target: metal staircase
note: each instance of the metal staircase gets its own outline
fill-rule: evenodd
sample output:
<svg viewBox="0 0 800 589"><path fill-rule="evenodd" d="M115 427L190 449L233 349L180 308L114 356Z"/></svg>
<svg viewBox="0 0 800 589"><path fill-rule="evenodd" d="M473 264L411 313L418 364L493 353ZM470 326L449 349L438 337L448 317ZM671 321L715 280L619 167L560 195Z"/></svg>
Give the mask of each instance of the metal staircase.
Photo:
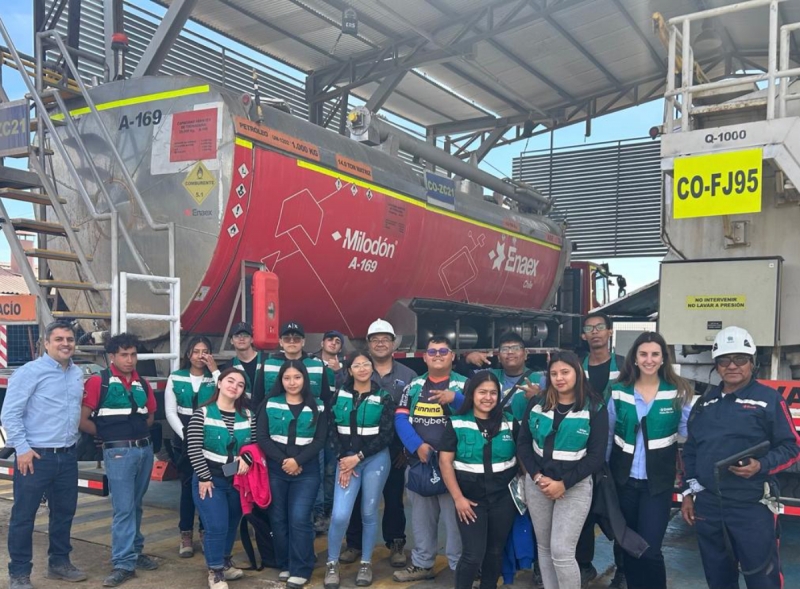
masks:
<svg viewBox="0 0 800 589"><path fill-rule="evenodd" d="M121 171L123 183L142 214L149 230L167 232L169 247L169 278L175 278L174 223L155 223L150 213L99 115L95 105L71 55L71 50L54 30L36 33L36 58L27 60L19 54L4 24L0 18L0 32L5 48L0 50L0 62L17 70L28 91L25 97L31 134L30 143L9 157L26 157L30 172L0 165L0 222L11 251L31 293L38 295L39 323L62 319L92 321L93 329L117 333L120 327L118 280L121 271L118 267L120 240L127 246L139 275L154 277L148 284L152 293L172 297L174 289L149 269L124 224L119 222L118 213L65 101L78 98L89 108L86 116L94 116L100 124L99 129L110 151ZM88 230L73 225L64 199L58 194L50 160L55 154L62 160L89 216L91 224L96 224L111 238L111 282L99 281L92 266L92 258L84 249L77 232ZM100 190L104 213L97 209L86 189L84 181L61 138L66 136L82 158L83 175L87 168ZM80 311L52 308L58 297L52 295L65 290L80 291L85 300L85 310ZM36 219L10 218L4 200L17 200L35 205ZM49 273L48 262L52 261L75 263L79 280L63 280ZM43 60L45 45L49 51L58 53L63 72L48 69ZM37 248L25 250L20 240L17 231L32 232L38 236ZM64 238L68 246L66 250L48 248L48 237ZM40 259L38 276L27 262L28 258ZM0 103L9 101L5 91L0 85ZM56 127L66 127L60 134Z"/></svg>

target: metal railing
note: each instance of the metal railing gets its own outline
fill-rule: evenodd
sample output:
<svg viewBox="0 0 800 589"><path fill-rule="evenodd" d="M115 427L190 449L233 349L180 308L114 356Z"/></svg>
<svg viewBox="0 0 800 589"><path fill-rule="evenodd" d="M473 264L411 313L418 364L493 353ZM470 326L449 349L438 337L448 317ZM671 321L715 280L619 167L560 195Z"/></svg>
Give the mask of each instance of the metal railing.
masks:
<svg viewBox="0 0 800 589"><path fill-rule="evenodd" d="M180 278L137 274L122 272L114 280L119 296L119 307L112 307L112 322L111 333L114 334L127 331L129 320L167 321L170 325L169 345L171 350L167 353L147 353L138 355L138 360L170 360L170 371L172 372L179 369L180 357ZM167 285L169 294L169 314L139 313L128 313L128 282L159 282Z"/></svg>
<svg viewBox="0 0 800 589"><path fill-rule="evenodd" d="M789 79L800 76L800 68L789 68L790 35L793 30L800 29L800 22L778 27L779 17L778 5L786 0L750 0L748 1L676 17L669 20L668 72L667 76L665 132L669 133L676 132L676 120L680 121L680 131L692 131L691 115L714 111L714 106L692 107L692 96L698 92L721 89L752 83L766 82L766 120L776 119L776 103L779 118L786 116L786 101L800 99L800 94L790 95L788 91ZM691 46L690 30L692 22L740 12L764 6L769 7L769 27L767 69L764 73L739 76L706 83L693 84L693 74L695 63L694 52ZM676 87L676 62L678 41L682 48L681 87ZM675 114L680 107L680 118L676 119ZM780 44L780 67L777 61Z"/></svg>

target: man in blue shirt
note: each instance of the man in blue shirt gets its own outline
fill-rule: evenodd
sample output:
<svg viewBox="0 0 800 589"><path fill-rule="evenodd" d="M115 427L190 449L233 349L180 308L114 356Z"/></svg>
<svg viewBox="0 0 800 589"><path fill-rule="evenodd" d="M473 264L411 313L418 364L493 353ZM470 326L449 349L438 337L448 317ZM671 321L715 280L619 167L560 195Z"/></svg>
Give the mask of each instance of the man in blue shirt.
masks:
<svg viewBox="0 0 800 589"><path fill-rule="evenodd" d="M48 578L76 582L85 580L87 576L70 562L72 521L76 510L78 490L78 469L76 447L79 436L78 426L80 421L83 384L82 371L71 361L75 348L75 330L69 323L56 321L46 326L44 343L46 354L16 370L9 380L6 396L0 417L7 434L7 444L15 449L16 456L13 481L14 502L8 530L9 572L9 589L32 589L30 578L32 567L32 537L36 513L42 498L46 493L49 507L49 553Z"/></svg>

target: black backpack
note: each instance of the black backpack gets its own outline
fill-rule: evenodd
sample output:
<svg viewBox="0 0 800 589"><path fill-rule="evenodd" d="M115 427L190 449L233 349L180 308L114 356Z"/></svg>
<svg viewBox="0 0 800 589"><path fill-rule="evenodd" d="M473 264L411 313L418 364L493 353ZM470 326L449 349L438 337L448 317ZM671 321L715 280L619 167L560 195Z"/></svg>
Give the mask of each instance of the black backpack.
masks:
<svg viewBox="0 0 800 589"><path fill-rule="evenodd" d="M250 570L261 570L265 568L277 568L271 527L266 511L255 506L251 513L242 517L240 524L240 537L243 548L250 562ZM249 529L252 525L260 559L258 564Z"/></svg>

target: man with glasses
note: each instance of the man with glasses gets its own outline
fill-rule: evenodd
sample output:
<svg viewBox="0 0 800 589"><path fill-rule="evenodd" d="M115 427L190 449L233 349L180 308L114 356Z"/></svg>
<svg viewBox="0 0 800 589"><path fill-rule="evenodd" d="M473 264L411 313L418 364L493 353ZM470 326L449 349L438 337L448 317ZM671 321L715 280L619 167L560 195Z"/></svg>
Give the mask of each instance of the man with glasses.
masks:
<svg viewBox="0 0 800 589"><path fill-rule="evenodd" d="M775 475L791 466L800 459L800 442L786 403L777 391L755 380L756 343L744 328L729 326L717 333L712 349L712 357L722 382L696 402L688 422L688 437L683 449L686 488L682 506L682 515L688 524L696 526L700 552L707 582L710 587L737 587L740 568L749 589L778 589L784 587L780 564L777 527L777 508L774 504L778 494ZM717 463L764 442L769 442L769 449L741 459L721 472L715 472ZM774 512L767 506L773 504Z"/></svg>
<svg viewBox="0 0 800 589"><path fill-rule="evenodd" d="M384 501L384 508L381 528L385 544L390 550L390 563L392 567L399 568L406 566L407 560L404 550L406 542L406 520L403 502L403 496L405 484L405 471L407 463L402 443L396 432L389 449L392 467L383 491ZM413 370L393 359L396 336L392 325L385 320L377 319L368 327L367 340L370 354L373 360L374 368L372 379L380 388L390 393L395 404L399 404L405 387L418 376ZM346 536L347 546L340 556L340 562L347 564L355 562L361 556L362 544L362 525L360 505L361 497L359 492L351 517Z"/></svg>
<svg viewBox="0 0 800 589"><path fill-rule="evenodd" d="M611 320L607 315L601 312L587 314L583 321L581 338L588 344L589 352L582 364L585 374L594 390L603 395L604 400L608 401L612 384L619 376L619 366L624 365L624 358L613 355L610 343L613 332ZM595 548L595 521L591 511L585 522L576 549L576 557L580 570L582 588L597 577L597 571L593 564ZM609 585L609 589L625 589L626 585L623 564L623 552L616 542L614 546L615 574Z"/></svg>
<svg viewBox="0 0 800 589"><path fill-rule="evenodd" d="M463 390L466 378L451 371L455 357L449 339L442 336L434 336L427 342L424 360L429 372L411 381L403 394L396 410L395 427L412 464L419 461L427 462L436 450L444 433L449 415L460 407L463 401ZM446 553L451 570L455 570L461 554L461 541L456 519L455 505L449 493L426 498L408 489L407 493L412 509L412 528L415 544L411 554L411 565L393 574L393 580L400 582L416 581L434 578L433 566L438 550L438 525L440 516L444 521L446 530Z"/></svg>
<svg viewBox="0 0 800 589"><path fill-rule="evenodd" d="M33 589L30 579L33 551L33 533L36 514L43 496L47 494L49 511L49 541L47 578L78 583L87 579L87 575L72 564L69 556L72 549L70 542L71 528L77 505L78 489L78 467L76 447L79 437L83 383L82 370L71 361L75 350L75 330L70 323L56 321L46 326L44 340L45 354L17 369L10 377L0 419L6 431L8 446L15 449L13 480L14 502L11 511L8 533L9 571L9 589Z"/></svg>
<svg viewBox="0 0 800 589"><path fill-rule="evenodd" d="M251 325L245 322L240 322L232 327L230 342L236 354L229 365L244 372L247 385L247 394L251 400L251 409L255 411L260 405L264 398L265 391L262 353L253 347L253 331ZM227 365L221 369L227 369Z"/></svg>

